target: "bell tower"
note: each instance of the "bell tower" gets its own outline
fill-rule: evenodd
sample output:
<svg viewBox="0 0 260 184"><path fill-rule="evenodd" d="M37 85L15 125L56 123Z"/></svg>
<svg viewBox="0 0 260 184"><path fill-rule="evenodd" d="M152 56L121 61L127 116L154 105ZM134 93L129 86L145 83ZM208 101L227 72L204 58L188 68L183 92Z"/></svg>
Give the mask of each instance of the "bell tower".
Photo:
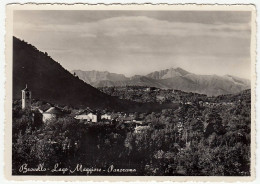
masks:
<svg viewBox="0 0 260 184"><path fill-rule="evenodd" d="M26 83L26 88L22 90L22 109L30 109L31 107L31 92L28 88Z"/></svg>

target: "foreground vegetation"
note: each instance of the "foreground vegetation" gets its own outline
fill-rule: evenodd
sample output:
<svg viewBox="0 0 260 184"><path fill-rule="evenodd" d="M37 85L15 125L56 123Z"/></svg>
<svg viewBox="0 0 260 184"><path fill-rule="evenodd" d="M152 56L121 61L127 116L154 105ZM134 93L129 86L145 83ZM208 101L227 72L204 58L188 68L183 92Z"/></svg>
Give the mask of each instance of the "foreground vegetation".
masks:
<svg viewBox="0 0 260 184"><path fill-rule="evenodd" d="M209 98L204 96L198 100L198 97L192 99L193 94L187 95L187 103L179 103L179 108L175 109L164 109L159 112L139 113L135 113L136 118L141 119L147 126L140 131L134 132L136 125L115 120L108 123L101 122L97 123L87 123L73 118L76 109L65 107L63 108L69 113L64 117L43 124L41 117L31 111L21 111L20 101L14 101L13 106L13 129L12 162L13 174L31 174L31 172L23 173L18 170L24 164L28 164L28 166L35 167L39 164L43 164L47 168L53 168L57 162L60 166L73 168L78 164L82 164L86 167L91 168L105 168L104 172L99 172L87 173L93 175L166 175L213 176L239 176L250 175L251 111L251 101L250 90L234 95L225 95ZM110 165L120 169L135 169L135 172L106 172ZM46 105L35 101L34 104L46 109ZM44 174L58 174L56 173L52 173L47 170ZM87 174L81 172L75 172L76 175ZM68 172L58 173L59 174L72 174ZM177 102L186 101L182 99ZM43 174L39 172L33 174Z"/></svg>

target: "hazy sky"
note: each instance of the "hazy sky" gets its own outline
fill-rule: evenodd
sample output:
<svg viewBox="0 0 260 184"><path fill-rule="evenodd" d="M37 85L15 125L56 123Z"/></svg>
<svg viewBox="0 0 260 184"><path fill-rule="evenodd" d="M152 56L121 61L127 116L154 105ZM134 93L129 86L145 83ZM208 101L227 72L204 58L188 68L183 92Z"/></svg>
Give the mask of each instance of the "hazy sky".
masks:
<svg viewBox="0 0 260 184"><path fill-rule="evenodd" d="M14 16L14 36L24 40L32 44L42 51L48 52L50 56L68 70L78 69L85 70L98 70L124 74L130 76L137 74L147 74L154 71L174 67L181 67L186 70L197 74L214 74L221 75L230 74L245 78L250 78L250 45L251 29L250 24L251 16L251 12L203 11L101 11L66 11L15 11Z"/></svg>

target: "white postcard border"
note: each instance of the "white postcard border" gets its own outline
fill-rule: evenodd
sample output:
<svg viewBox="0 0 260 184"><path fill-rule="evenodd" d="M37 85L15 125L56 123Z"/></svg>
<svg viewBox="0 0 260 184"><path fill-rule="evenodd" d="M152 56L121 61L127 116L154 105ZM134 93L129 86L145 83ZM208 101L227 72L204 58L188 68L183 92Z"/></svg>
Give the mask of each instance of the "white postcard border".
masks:
<svg viewBox="0 0 260 184"><path fill-rule="evenodd" d="M5 89L6 93L5 104L5 125L4 129L5 135L5 143L4 148L5 164L5 175L8 180L19 180L23 181L30 180L53 181L193 181L234 182L238 181L242 182L254 180L256 175L255 170L256 155L255 154L256 144L255 103L256 99L255 95L256 79L256 10L254 5L200 5L196 4L174 5L161 4L157 5L147 4L132 4L128 5L118 4L111 4L107 5L103 4L92 5L84 4L72 4L68 5L64 4L22 4L24 5L16 4L11 4L6 7L6 35L5 39L6 45L6 82ZM180 10L209 11L250 11L252 12L251 31L252 29L251 38L251 176L241 176L237 177L221 176L176 176L106 176L12 176L12 150L12 94L12 53L13 21L13 11L16 10L149 10L159 10L164 11L169 10L182 11Z"/></svg>

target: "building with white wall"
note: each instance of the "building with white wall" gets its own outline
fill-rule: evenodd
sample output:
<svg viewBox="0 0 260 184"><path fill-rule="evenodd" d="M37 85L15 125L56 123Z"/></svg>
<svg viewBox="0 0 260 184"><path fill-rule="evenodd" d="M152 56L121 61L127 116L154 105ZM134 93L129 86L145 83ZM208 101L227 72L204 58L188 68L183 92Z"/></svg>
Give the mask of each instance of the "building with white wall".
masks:
<svg viewBox="0 0 260 184"><path fill-rule="evenodd" d="M50 108L46 111L42 113L43 117L43 122L46 123L47 121L54 120L59 117L63 116L64 114L62 110L57 107L52 107Z"/></svg>

